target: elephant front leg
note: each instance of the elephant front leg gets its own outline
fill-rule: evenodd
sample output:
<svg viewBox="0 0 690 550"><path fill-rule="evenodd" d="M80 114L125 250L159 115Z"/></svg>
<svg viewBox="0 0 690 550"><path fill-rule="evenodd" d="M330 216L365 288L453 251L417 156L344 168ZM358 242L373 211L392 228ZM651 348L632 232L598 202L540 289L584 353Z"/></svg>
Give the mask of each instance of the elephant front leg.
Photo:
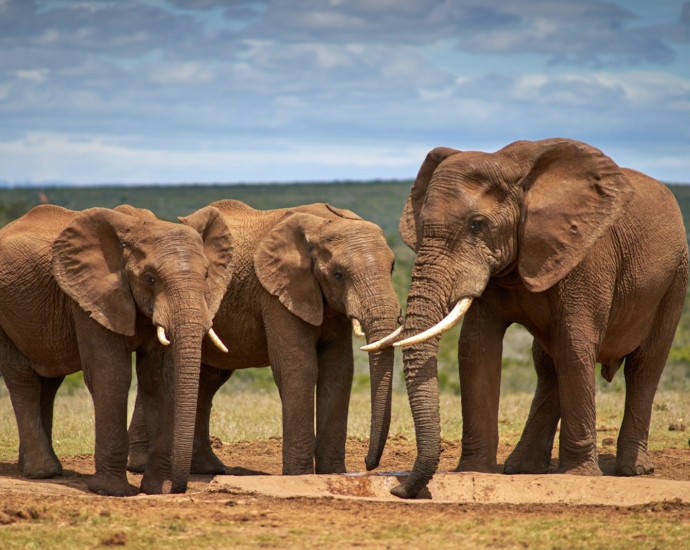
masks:
<svg viewBox="0 0 690 550"><path fill-rule="evenodd" d="M201 370L195 427L192 461L190 473L195 474L225 474L225 466L212 450L210 439L210 418L213 398L222 385L228 380L234 371L230 370L220 370L202 363Z"/></svg>
<svg viewBox="0 0 690 550"><path fill-rule="evenodd" d="M315 437L314 428L314 405L318 368L315 337L312 330L308 325L285 310L277 323L266 322L269 357L274 378L279 390L282 404L283 448L283 475L314 474Z"/></svg>
<svg viewBox="0 0 690 550"><path fill-rule="evenodd" d="M136 493L136 489L129 484L126 475L126 468L128 449L127 422L127 403L132 374L131 363L131 354L124 339L90 319L84 311L78 310L75 317L79 347L87 387L91 393L94 404L96 436L95 449L95 461L96 473L88 480L88 486L91 491L104 495L117 496L128 496Z"/></svg>
<svg viewBox="0 0 690 550"><path fill-rule="evenodd" d="M316 433L315 470L317 474L345 473L345 452L349 403L354 370L350 323L345 323L341 332L344 336L318 350L318 374L316 400Z"/></svg>
<svg viewBox="0 0 690 550"><path fill-rule="evenodd" d="M590 341L574 338L565 327L563 331L568 333L565 338L555 338L556 354L554 358L558 380L561 420L558 473L598 476L602 475L598 463L598 457L596 445L596 413L594 369L596 353L595 345ZM565 326L583 326L582 322L576 323L571 319ZM582 333L587 333L583 328Z"/></svg>
<svg viewBox="0 0 690 550"><path fill-rule="evenodd" d="M486 309L481 301L476 300L464 321L459 342L458 360L459 364L463 423L462 452L456 471L472 471L492 473L497 471L496 457L498 442L498 412L500 393L502 342L507 324L494 316Z"/></svg>
<svg viewBox="0 0 690 550"><path fill-rule="evenodd" d="M521 438L516 447L505 462L504 473L509 474L540 474L547 473L550 463L554 439L560 417L560 405L558 379L556 373L554 361L547 353L538 341L534 340L532 349L535 367L538 377L537 387L526 424Z"/></svg>
<svg viewBox="0 0 690 550"><path fill-rule="evenodd" d="M149 449L149 436L147 428L142 392L138 389L137 393L132 417L128 431L129 446L128 455L127 470L137 473L143 473L146 465Z"/></svg>

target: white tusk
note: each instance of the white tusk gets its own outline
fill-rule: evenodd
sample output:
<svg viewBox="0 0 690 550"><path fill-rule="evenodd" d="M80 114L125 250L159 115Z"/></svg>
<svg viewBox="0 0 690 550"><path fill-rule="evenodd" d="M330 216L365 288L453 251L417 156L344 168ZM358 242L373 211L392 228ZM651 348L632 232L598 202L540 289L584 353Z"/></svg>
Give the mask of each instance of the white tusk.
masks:
<svg viewBox="0 0 690 550"><path fill-rule="evenodd" d="M361 324L359 320L355 318L352 318L352 322L353 330L355 334L358 338L361 338L365 336L365 334L362 328Z"/></svg>
<svg viewBox="0 0 690 550"><path fill-rule="evenodd" d="M170 341L166 338L165 330L161 325L157 326L157 336L159 341L162 345L166 346L170 345Z"/></svg>
<svg viewBox="0 0 690 550"><path fill-rule="evenodd" d="M446 317L436 325L423 332L400 341L394 343L394 347L401 347L408 346L424 342L445 332L451 328L465 315L472 303L473 298L465 298L460 300Z"/></svg>
<svg viewBox="0 0 690 550"><path fill-rule="evenodd" d="M403 330L403 326L397 327L397 329L387 336L378 341L364 346L360 348L363 351L369 352L374 351L378 351L389 346L398 339Z"/></svg>
<svg viewBox="0 0 690 550"><path fill-rule="evenodd" d="M225 353L228 353L228 349L223 343L212 328L208 330L208 335L211 340L219 349Z"/></svg>

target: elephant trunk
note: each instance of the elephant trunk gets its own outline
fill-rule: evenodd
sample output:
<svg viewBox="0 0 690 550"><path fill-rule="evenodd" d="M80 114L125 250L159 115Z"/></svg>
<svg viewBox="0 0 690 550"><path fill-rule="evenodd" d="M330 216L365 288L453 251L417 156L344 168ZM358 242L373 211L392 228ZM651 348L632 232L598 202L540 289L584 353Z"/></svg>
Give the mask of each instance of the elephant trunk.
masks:
<svg viewBox="0 0 690 550"><path fill-rule="evenodd" d="M437 358L440 334L404 348L403 356L406 385L416 433L417 457L411 473L403 485L394 488L391 493L403 498L413 498L429 481L437 469L440 458L440 425L439 394L437 372ZM439 323L447 314L447 291L443 285L443 281L452 281L450 274L445 271L441 262L434 262L421 268L414 266L402 338L409 338Z"/></svg>
<svg viewBox="0 0 690 550"><path fill-rule="evenodd" d="M370 471L378 466L384 449L390 427L394 357L394 348L390 347L379 351L371 352L369 358L371 385L371 423L369 449L365 459L366 469ZM399 310L397 303L393 313L365 323L364 326L368 341L374 342L394 330Z"/></svg>
<svg viewBox="0 0 690 550"><path fill-rule="evenodd" d="M171 478L172 484L171 493L185 493L191 465L197 405L201 358L201 348L202 340L205 335L205 328L200 318L191 322L188 318L179 324L173 321L172 340L174 383L174 421L173 428Z"/></svg>

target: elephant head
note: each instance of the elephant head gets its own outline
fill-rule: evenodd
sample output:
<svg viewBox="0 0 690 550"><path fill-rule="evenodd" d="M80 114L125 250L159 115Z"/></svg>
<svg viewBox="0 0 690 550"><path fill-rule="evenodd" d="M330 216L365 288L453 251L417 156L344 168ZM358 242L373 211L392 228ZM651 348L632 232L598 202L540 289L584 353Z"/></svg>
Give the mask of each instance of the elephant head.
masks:
<svg viewBox="0 0 690 550"><path fill-rule="evenodd" d="M259 280L266 290L279 298L282 304L294 314L311 325L320 326L324 318L324 302L334 310L349 317L358 336L366 335L368 342L379 340L394 329L400 314L400 307L392 287L391 276L395 258L387 244L382 231L377 225L363 220L351 212L328 206L327 217L301 212L293 212L284 217L260 242L254 253L254 265ZM388 433L390 420L394 350L390 348L369 353L371 380L371 433L369 450L365 461L368 471L378 466Z"/></svg>
<svg viewBox="0 0 690 550"><path fill-rule="evenodd" d="M436 469L440 452L440 438L437 357L440 334L458 322L492 278L516 272L526 288L533 293L545 291L563 279L585 256L590 248L620 217L632 195L632 186L619 167L599 150L580 142L564 139L551 139L536 142L518 141L495 153L465 152L444 148L432 149L423 163L409 195L399 226L401 237L417 253L408 300L402 339L393 345L403 346L406 383L416 429L418 454L412 473L404 485L394 488L393 493L404 498L413 496L426 485Z"/></svg>
<svg viewBox="0 0 690 550"><path fill-rule="evenodd" d="M233 249L232 238L223 217L216 208L207 207L191 215L192 227L157 220L151 212L120 206L117 211L101 208L88 209L76 215L53 243L53 273L62 290L96 321L113 332L130 337L135 335L135 327L138 311L150 318L162 345L171 345L174 372L175 412L169 486L143 488L149 492L184 492L191 461L202 339L207 335L213 340L212 320L231 278Z"/></svg>

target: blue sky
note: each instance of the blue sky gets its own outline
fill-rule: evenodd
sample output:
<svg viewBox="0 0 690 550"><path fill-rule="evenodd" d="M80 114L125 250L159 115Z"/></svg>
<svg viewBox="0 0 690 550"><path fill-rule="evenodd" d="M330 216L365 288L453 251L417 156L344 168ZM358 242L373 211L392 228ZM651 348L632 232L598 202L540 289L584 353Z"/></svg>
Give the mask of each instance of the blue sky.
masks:
<svg viewBox="0 0 690 550"><path fill-rule="evenodd" d="M492 151L518 139L576 138L599 147L621 165L635 168L667 182L690 182L690 0L233 0L120 0L116 1L0 0L0 182L145 183L331 180L413 177L428 150L436 146Z"/></svg>

